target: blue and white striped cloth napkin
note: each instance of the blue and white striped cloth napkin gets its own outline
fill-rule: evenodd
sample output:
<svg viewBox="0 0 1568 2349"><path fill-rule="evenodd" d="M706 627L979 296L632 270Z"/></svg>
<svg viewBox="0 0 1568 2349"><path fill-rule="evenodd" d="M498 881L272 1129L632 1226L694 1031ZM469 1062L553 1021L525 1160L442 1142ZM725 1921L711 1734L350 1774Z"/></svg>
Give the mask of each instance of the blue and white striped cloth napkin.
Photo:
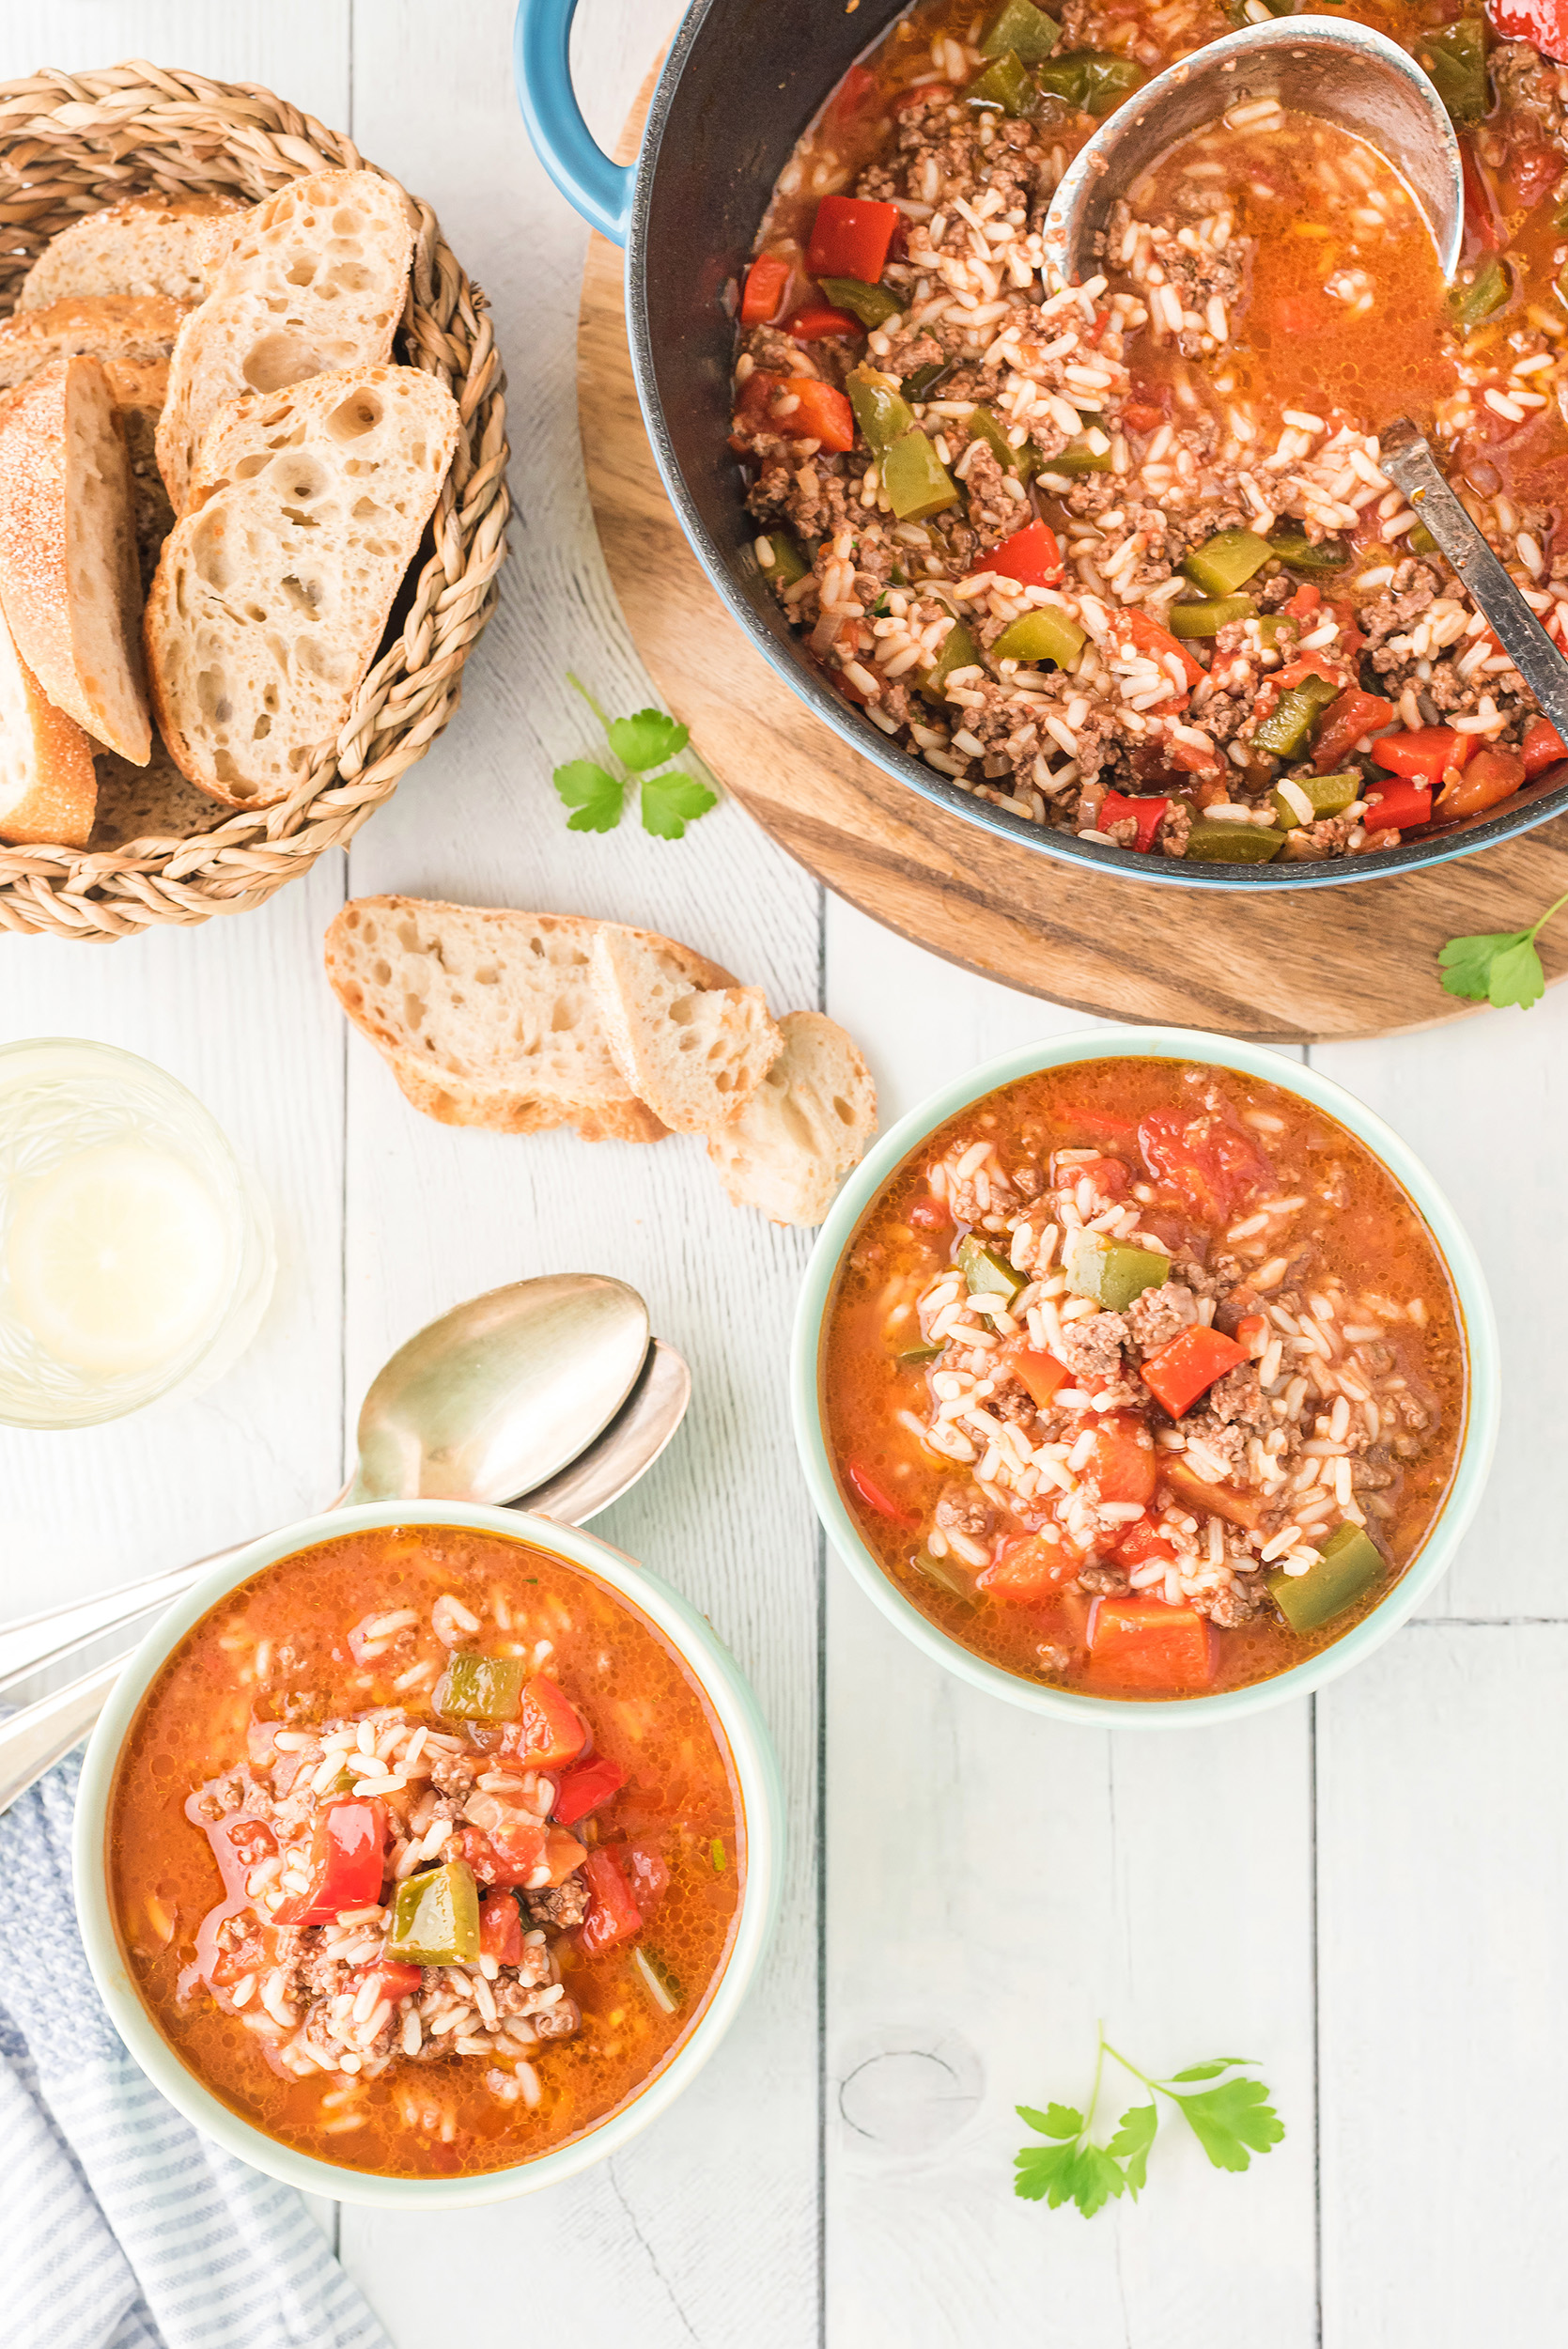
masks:
<svg viewBox="0 0 1568 2349"><path fill-rule="evenodd" d="M73 1756L0 1817L0 2161L7 2250L0 2333L10 2349L391 2349L383 2330L335 2259L298 2194L209 2143L145 2079L116 2033L94 1985L76 1928L69 1846L80 1759Z"/></svg>

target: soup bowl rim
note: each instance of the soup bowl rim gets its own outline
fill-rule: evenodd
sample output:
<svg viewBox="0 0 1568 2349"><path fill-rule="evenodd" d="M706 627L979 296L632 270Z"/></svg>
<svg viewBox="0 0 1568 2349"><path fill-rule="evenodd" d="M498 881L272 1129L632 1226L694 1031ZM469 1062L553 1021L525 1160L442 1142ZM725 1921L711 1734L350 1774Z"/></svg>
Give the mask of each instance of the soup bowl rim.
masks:
<svg viewBox="0 0 1568 2349"><path fill-rule="evenodd" d="M1001 1052L934 1091L884 1135L846 1182L821 1229L802 1283L793 1334L790 1377L792 1415L798 1452L815 1509L833 1547L867 1596L929 1659L978 1688L1047 1718L1090 1727L1161 1731L1232 1720L1306 1695L1364 1661L1421 1606L1447 1569L1478 1507L1492 1462L1500 1417L1498 1343L1490 1294L1472 1243L1442 1190L1415 1153L1382 1118L1328 1077L1257 1044L1199 1030L1141 1026L1078 1030ZM889 1178L924 1140L959 1112L1021 1078L1094 1060L1164 1058L1218 1066L1265 1081L1322 1111L1352 1132L1397 1180L1423 1218L1456 1296L1466 1346L1465 1423L1451 1483L1426 1536L1403 1575L1375 1608L1330 1644L1286 1671L1243 1688L1165 1702L1091 1694L1033 1682L973 1653L922 1612L895 1585L863 1539L839 1488L825 1424L820 1373L828 1316L841 1259L862 1217Z"/></svg>
<svg viewBox="0 0 1568 2349"><path fill-rule="evenodd" d="M542 1517L474 1504L423 1500L359 1504L319 1514L259 1539L216 1567L160 1618L132 1656L101 1715L84 1759L73 1828L73 1872L80 1927L88 1963L111 2019L132 2057L155 2087L201 2133L250 2165L304 2191L377 2207L457 2208L506 2200L562 2182L619 2151L669 2107L706 2063L733 2024L767 1949L779 1911L784 1851L784 1802L779 1765L759 1703L736 1660L707 1620L660 1576L594 1535ZM222 1599L252 1577L328 1541L394 1526L465 1527L544 1549L594 1575L649 1619L691 1672L721 1723L730 1750L746 1836L746 1875L735 1932L706 2009L677 2051L615 2111L568 2143L504 2169L453 2178L391 2176L346 2168L297 2150L234 2111L177 2053L140 1995L118 1944L108 1866L109 1812L116 1766L143 1699L184 1636Z"/></svg>

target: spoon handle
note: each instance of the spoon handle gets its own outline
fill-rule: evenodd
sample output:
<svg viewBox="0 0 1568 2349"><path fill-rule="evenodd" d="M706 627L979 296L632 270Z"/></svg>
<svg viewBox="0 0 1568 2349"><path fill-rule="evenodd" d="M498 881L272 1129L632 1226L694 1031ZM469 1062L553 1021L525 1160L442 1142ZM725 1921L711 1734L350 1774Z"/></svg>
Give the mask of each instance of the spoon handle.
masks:
<svg viewBox="0 0 1568 2349"><path fill-rule="evenodd" d="M34 1703L0 1725L0 1812L4 1810L89 1733L126 1660L121 1657Z"/></svg>
<svg viewBox="0 0 1568 2349"><path fill-rule="evenodd" d="M1562 739L1568 740L1568 661L1549 638L1519 589L1440 471L1429 443L1407 421L1400 421L1382 438L1380 468L1401 490L1495 632L1535 699Z"/></svg>
<svg viewBox="0 0 1568 2349"><path fill-rule="evenodd" d="M238 1555L248 1544L235 1544L181 1568L138 1581L60 1609L50 1610L0 1628L0 1691L37 1672L61 1662L92 1641L181 1595L213 1566Z"/></svg>

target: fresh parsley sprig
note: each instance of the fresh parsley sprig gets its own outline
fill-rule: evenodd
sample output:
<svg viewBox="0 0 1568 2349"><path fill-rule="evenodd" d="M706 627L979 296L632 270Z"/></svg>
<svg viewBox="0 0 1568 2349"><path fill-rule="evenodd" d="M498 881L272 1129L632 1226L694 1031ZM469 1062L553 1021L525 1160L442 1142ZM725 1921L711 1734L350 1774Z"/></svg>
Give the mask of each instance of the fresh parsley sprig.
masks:
<svg viewBox="0 0 1568 2349"><path fill-rule="evenodd" d="M1148 2155L1158 2132L1160 2097L1175 2107L1215 2167L1237 2172L1249 2169L1253 2152L1265 2155L1286 2134L1262 2082L1243 2076L1257 2066L1252 2059L1216 2058L1159 2080L1145 2075L1105 2040L1102 2027L1087 2112L1054 2102L1042 2111L1023 2105L1016 2108L1027 2124L1051 2142L1024 2148L1016 2156L1015 2192L1024 2199L1044 2200L1051 2209L1071 2201L1086 2218L1126 2193L1136 2200L1146 2183ZM1150 2092L1149 2102L1130 2106L1105 2145L1095 2142L1093 2134L1107 2055Z"/></svg>
<svg viewBox="0 0 1568 2349"><path fill-rule="evenodd" d="M1555 901L1529 929L1513 933L1479 934L1452 939L1438 953L1444 989L1469 1000L1488 1002L1496 1007L1530 1007L1545 992L1545 976L1535 943L1538 934L1568 900L1568 892Z"/></svg>
<svg viewBox="0 0 1568 2349"><path fill-rule="evenodd" d="M660 710L646 708L627 719L610 721L580 678L568 672L568 681L590 707L604 732L612 755L623 771L619 775L586 758L570 761L553 770L552 783L563 802L571 810L567 829L605 832L616 828L622 817L629 778L639 778L643 829L658 838L679 840L688 826L717 804L717 795L697 778L680 771L652 772L666 766L689 744L689 729Z"/></svg>

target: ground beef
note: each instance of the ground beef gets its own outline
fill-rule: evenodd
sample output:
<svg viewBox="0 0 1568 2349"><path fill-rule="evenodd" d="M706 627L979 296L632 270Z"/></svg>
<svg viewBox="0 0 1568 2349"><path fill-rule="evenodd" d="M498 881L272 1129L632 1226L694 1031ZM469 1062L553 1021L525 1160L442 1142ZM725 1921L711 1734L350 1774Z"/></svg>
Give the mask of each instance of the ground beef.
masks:
<svg viewBox="0 0 1568 2349"><path fill-rule="evenodd" d="M1208 1408L1218 1420L1262 1433L1273 1423L1267 1399L1263 1394L1256 1366L1250 1362L1238 1366L1210 1388L1207 1399Z"/></svg>
<svg viewBox="0 0 1568 2349"><path fill-rule="evenodd" d="M1197 1595L1189 1602L1196 1611L1205 1614L1220 1628L1234 1628L1246 1624L1270 1609L1272 1603L1262 1575L1236 1575L1231 1582L1210 1593Z"/></svg>
<svg viewBox="0 0 1568 2349"><path fill-rule="evenodd" d="M782 463L767 465L748 498L749 509L765 521L776 516L786 521L800 538L813 539L832 535L850 515L845 480L823 460L810 457L792 467Z"/></svg>
<svg viewBox="0 0 1568 2349"><path fill-rule="evenodd" d="M1197 1319L1197 1302L1192 1291L1182 1282L1167 1280L1163 1284L1143 1290L1131 1303L1125 1316L1139 1354L1146 1358Z"/></svg>
<svg viewBox="0 0 1568 2349"><path fill-rule="evenodd" d="M1018 521L1028 519L1029 509L1013 499L1007 489L1008 476L989 446L983 442L973 445L963 474L970 522L981 542L998 541Z"/></svg>
<svg viewBox="0 0 1568 2349"><path fill-rule="evenodd" d="M546 2041L574 2035L581 2028L581 2010L576 2002L568 1994L551 2006L535 2013L530 2018L538 2036Z"/></svg>
<svg viewBox="0 0 1568 2349"><path fill-rule="evenodd" d="M1524 42L1503 42L1492 50L1488 62L1499 115L1531 119L1504 126L1512 133L1516 128L1528 137L1544 135L1559 146L1565 146L1565 126L1568 122L1568 73Z"/></svg>
<svg viewBox="0 0 1568 2349"><path fill-rule="evenodd" d="M581 1873L573 1873L559 1886L525 1892L522 1899L534 1924L563 1931L581 1923L586 1914L588 1902L587 1889Z"/></svg>
<svg viewBox="0 0 1568 2349"><path fill-rule="evenodd" d="M1001 1420L1023 1424L1033 1421L1036 1408L1027 1390L1017 1380L1009 1378L999 1382L988 1401L988 1408Z"/></svg>
<svg viewBox="0 0 1568 2349"><path fill-rule="evenodd" d="M1084 1568L1077 1578L1077 1587L1083 1592L1098 1595L1124 1595L1129 1587L1127 1571L1124 1568L1108 1564L1096 1564Z"/></svg>
<svg viewBox="0 0 1568 2349"><path fill-rule="evenodd" d="M994 1513L977 1489L970 1484L950 1483L944 1486L935 1507L935 1521L939 1528L978 1539L988 1533Z"/></svg>
<svg viewBox="0 0 1568 2349"><path fill-rule="evenodd" d="M1364 608L1358 616L1358 626L1373 647L1390 635L1407 633L1414 622L1427 610L1440 591L1441 583L1429 567L1413 558L1405 558L1397 565L1389 590ZM1374 654L1374 666L1380 665Z"/></svg>
<svg viewBox="0 0 1568 2349"><path fill-rule="evenodd" d="M1079 1377L1115 1378L1120 1375L1127 1334L1126 1325L1120 1314L1101 1313L1061 1324L1060 1355L1069 1371Z"/></svg>
<svg viewBox="0 0 1568 2349"><path fill-rule="evenodd" d="M1234 1480L1241 1476L1246 1455L1246 1438L1241 1427L1228 1423L1206 1410L1195 1417L1189 1415L1182 1423L1190 1439L1196 1439L1221 1466L1227 1479Z"/></svg>
<svg viewBox="0 0 1568 2349"><path fill-rule="evenodd" d="M442 1793L461 1801L472 1792L478 1775L486 1764L486 1757L467 1750L452 1755L442 1750L431 1764L431 1781ZM431 1815L457 1815L451 1810L442 1813L439 1804Z"/></svg>

